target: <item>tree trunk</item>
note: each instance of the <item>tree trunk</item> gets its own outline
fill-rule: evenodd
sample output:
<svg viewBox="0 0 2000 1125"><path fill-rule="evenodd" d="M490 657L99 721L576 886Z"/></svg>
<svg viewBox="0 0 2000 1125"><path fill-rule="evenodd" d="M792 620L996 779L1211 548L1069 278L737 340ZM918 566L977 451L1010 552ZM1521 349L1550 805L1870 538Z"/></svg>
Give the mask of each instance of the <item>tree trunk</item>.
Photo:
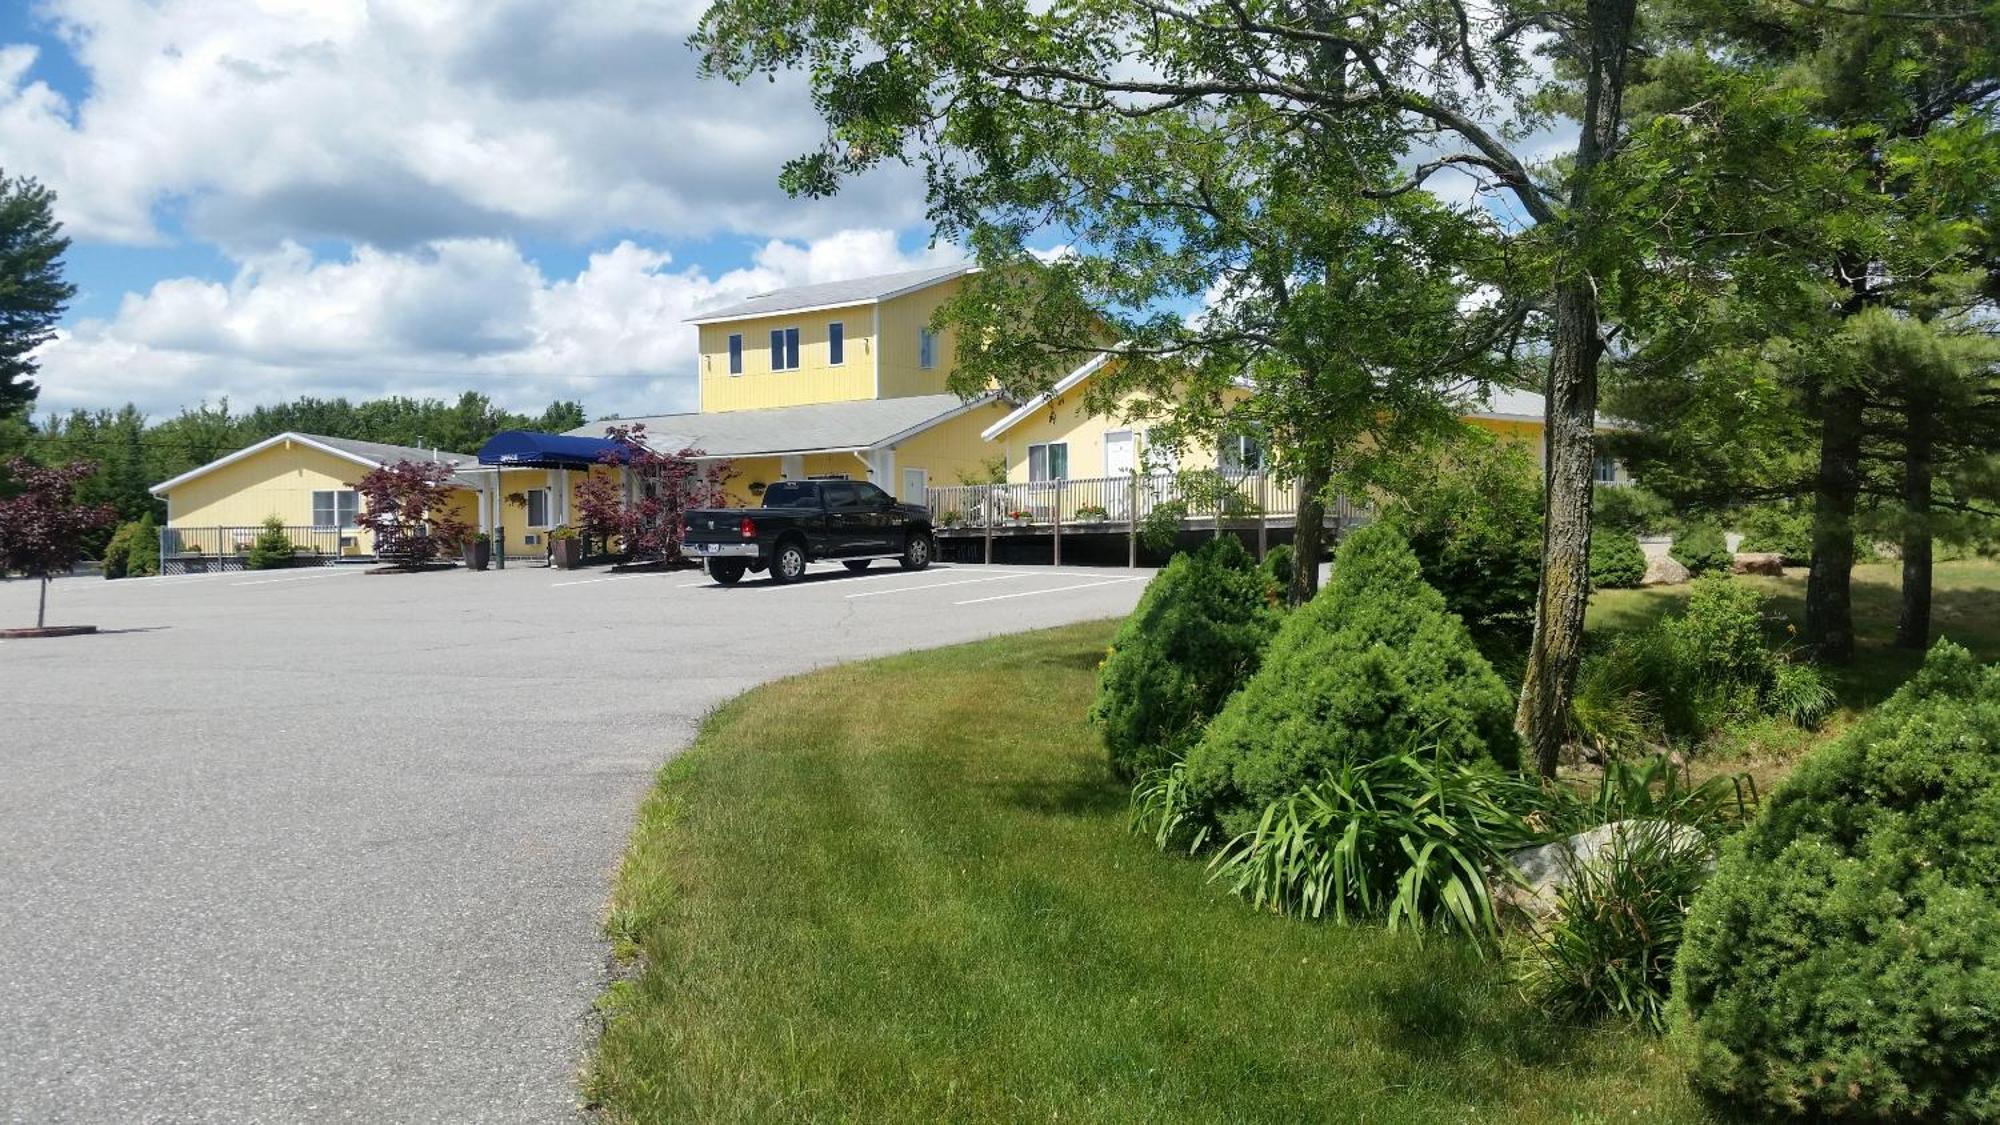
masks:
<svg viewBox="0 0 2000 1125"><path fill-rule="evenodd" d="M1863 401L1859 388L1843 387L1830 390L1821 402L1821 450L1815 486L1812 559L1806 594L1804 638L1820 663L1845 664L1853 657L1854 639L1851 599L1851 572L1855 560L1853 522L1859 489L1863 428Z"/></svg>
<svg viewBox="0 0 2000 1125"><path fill-rule="evenodd" d="M1316 461L1307 467L1301 480L1294 531L1294 572L1288 596L1289 603L1295 607L1310 601L1318 591L1319 557L1324 547L1325 495L1332 476L1330 463Z"/></svg>
<svg viewBox="0 0 2000 1125"><path fill-rule="evenodd" d="M1930 637L1933 557L1933 542L1930 516L1932 501L1935 423L1929 403L1919 395L1913 395L1908 410L1908 429L1904 481L1905 523L1901 539L1902 568L1901 609L1896 636L1897 647L1919 650L1927 649Z"/></svg>
<svg viewBox="0 0 2000 1125"><path fill-rule="evenodd" d="M44 574L40 577L39 588L38 609L36 629L45 628L46 603L49 580L48 575Z"/></svg>
<svg viewBox="0 0 2000 1125"><path fill-rule="evenodd" d="M1552 777L1569 727L1568 710L1581 650L1585 614L1590 593L1589 553L1594 472L1594 430L1597 372L1602 349L1596 295L1587 277L1565 282L1557 291L1554 311L1555 343L1547 389L1545 484L1546 512L1536 619L1516 720L1538 774Z"/></svg>
<svg viewBox="0 0 2000 1125"><path fill-rule="evenodd" d="M1592 193L1594 173L1615 151L1621 119L1627 60L1638 0L1588 0L1584 107L1565 221L1567 250L1553 297L1553 339L1546 394L1545 529L1534 633L1527 659L1516 721L1537 772L1552 777L1569 727L1569 710L1582 644L1590 587L1588 559L1590 541L1598 371L1603 349L1600 308L1593 267L1598 225Z"/></svg>

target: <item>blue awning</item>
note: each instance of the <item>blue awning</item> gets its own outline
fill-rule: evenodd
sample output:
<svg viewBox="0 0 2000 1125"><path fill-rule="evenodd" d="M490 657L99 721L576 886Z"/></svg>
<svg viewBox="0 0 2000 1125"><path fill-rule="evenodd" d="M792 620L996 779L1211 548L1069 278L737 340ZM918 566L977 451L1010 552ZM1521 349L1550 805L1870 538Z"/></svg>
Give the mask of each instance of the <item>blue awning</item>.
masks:
<svg viewBox="0 0 2000 1125"><path fill-rule="evenodd" d="M496 435L481 447L477 455L480 464L525 468L583 468L604 463L606 453L614 454L617 461L623 463L629 459L628 447L608 438L560 435L528 431L506 431Z"/></svg>

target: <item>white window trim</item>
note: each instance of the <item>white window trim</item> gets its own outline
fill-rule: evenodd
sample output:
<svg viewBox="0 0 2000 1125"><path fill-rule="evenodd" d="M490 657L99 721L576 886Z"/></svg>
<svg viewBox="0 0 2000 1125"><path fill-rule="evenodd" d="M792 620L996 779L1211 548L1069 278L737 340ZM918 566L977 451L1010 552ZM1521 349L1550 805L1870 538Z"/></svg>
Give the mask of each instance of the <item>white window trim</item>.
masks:
<svg viewBox="0 0 2000 1125"><path fill-rule="evenodd" d="M314 489L311 496L311 519L313 527L344 531L360 527L359 517L361 506L359 492L354 489ZM318 498L321 494L331 497L332 522L321 522L319 518L320 504ZM341 499L342 495L353 497L351 510L344 519L341 512Z"/></svg>
<svg viewBox="0 0 2000 1125"><path fill-rule="evenodd" d="M829 321L828 326L828 342L827 367L842 367L846 365L847 340L844 321ZM834 358L832 345L833 331L837 326L841 331L841 356L838 360Z"/></svg>
<svg viewBox="0 0 2000 1125"><path fill-rule="evenodd" d="M524 519L525 526L530 529L546 529L552 526L548 521L552 517L551 504L551 490L545 487L525 490ZM543 516L542 522L536 522L533 517L534 497L538 494L542 496Z"/></svg>
<svg viewBox="0 0 2000 1125"><path fill-rule="evenodd" d="M796 325L771 329L771 335L777 337L779 346L771 349L770 370L774 373L797 371L803 368L803 336L801 331ZM787 366L780 361L794 358L792 354L791 341L793 336L798 336L801 341L797 362Z"/></svg>
<svg viewBox="0 0 2000 1125"><path fill-rule="evenodd" d="M1068 479L1069 460L1068 455L1068 441L1057 441L1030 443L1028 447L1027 461L1030 483L1045 483ZM1064 453L1063 475L1059 476L1053 475L1049 464L1047 451L1060 446ZM1043 450L1043 472L1048 475L1038 479L1034 474L1034 465L1035 453L1037 449Z"/></svg>

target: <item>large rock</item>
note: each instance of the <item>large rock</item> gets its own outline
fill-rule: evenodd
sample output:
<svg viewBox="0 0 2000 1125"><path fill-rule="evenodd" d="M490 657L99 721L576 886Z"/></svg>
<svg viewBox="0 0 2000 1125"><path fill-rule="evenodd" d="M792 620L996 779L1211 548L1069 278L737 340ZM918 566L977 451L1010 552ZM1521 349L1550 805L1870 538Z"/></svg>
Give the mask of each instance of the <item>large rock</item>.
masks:
<svg viewBox="0 0 2000 1125"><path fill-rule="evenodd" d="M1784 576L1784 559L1780 553L1752 552L1733 555L1732 570L1733 574L1754 575Z"/></svg>
<svg viewBox="0 0 2000 1125"><path fill-rule="evenodd" d="M1525 886L1503 878L1493 879L1492 894L1497 907L1516 909L1536 923L1550 918L1560 910L1560 893L1574 882L1577 872L1601 861L1614 847L1614 842L1628 833L1665 831L1681 847L1709 850L1711 846L1700 832L1690 826L1657 820L1630 819L1612 822L1549 844L1516 850L1508 855L1507 860L1522 876Z"/></svg>
<svg viewBox="0 0 2000 1125"><path fill-rule="evenodd" d="M1643 586L1665 586L1687 584L1690 580L1690 573L1685 566L1667 554L1649 557L1646 571L1642 581Z"/></svg>

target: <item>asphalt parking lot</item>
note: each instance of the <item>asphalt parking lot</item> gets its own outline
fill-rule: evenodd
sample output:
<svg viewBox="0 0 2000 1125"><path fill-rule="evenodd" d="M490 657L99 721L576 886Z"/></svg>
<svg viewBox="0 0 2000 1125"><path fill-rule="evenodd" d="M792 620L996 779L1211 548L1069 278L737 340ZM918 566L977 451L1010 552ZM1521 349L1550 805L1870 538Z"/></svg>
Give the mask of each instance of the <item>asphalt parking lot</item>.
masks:
<svg viewBox="0 0 2000 1125"><path fill-rule="evenodd" d="M26 1121L571 1121L591 1005L607 978L600 911L633 814L657 767L688 741L707 710L758 682L822 665L1129 612L1148 571L946 565L912 574L882 562L860 576L822 565L796 586L713 586L697 572L633 574L539 569L376 576L345 568L53 584L49 623L100 625L101 636L0 642L0 1012L0 1119ZM0 582L0 622L33 623L34 584Z"/></svg>

